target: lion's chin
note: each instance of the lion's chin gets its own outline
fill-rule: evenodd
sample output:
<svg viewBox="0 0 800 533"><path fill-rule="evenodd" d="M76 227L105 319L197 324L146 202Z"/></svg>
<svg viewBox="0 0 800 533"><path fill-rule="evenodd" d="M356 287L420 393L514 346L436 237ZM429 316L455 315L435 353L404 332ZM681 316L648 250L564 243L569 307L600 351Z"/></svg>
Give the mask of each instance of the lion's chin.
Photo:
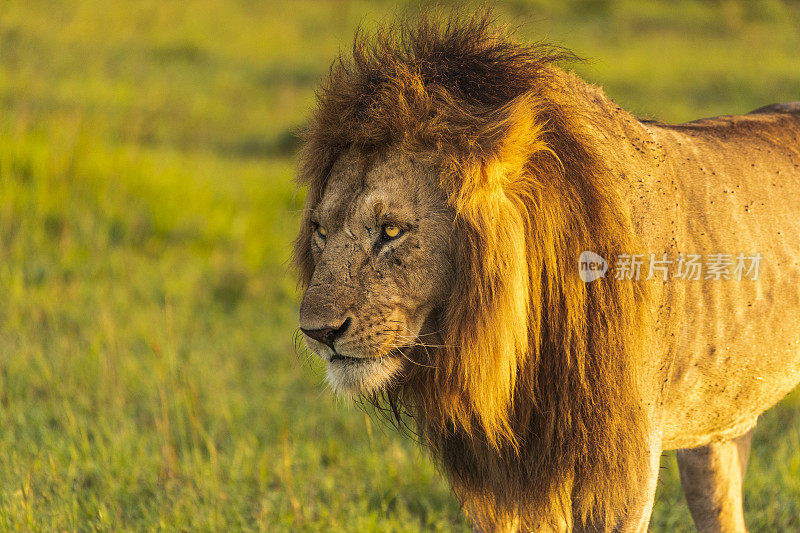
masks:
<svg viewBox="0 0 800 533"><path fill-rule="evenodd" d="M394 357L384 357L380 358L356 360L335 360L328 363L327 368L327 380L337 393L347 395L357 395L378 392L399 375L402 368L402 361Z"/></svg>

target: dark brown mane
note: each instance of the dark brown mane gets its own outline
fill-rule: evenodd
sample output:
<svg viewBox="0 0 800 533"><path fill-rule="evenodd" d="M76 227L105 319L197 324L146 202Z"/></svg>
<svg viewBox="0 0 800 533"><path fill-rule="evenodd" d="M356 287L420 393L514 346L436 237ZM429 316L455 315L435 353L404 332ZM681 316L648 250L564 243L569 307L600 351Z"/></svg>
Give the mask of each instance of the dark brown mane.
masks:
<svg viewBox="0 0 800 533"><path fill-rule="evenodd" d="M432 356L436 369L413 367L388 395L390 403L411 412L421 437L448 475L476 521L484 526L509 517L531 527L564 509L588 526L613 525L629 504L625 490L641 476L645 456L644 427L630 351L640 349L645 295L642 284L605 278L585 285L577 274L579 253L589 249L607 258L634 250L631 229L610 176L585 133L587 114L566 104L561 85L563 74L553 63L571 54L546 45L522 46L494 32L488 15L444 21L431 17L371 36L357 34L351 60L338 59L319 94L319 105L308 128L300 164L300 182L309 186L308 210L319 201L332 164L346 148L378 151L390 145L430 157L441 170L441 185L456 213L453 230L457 270L452 297L435 316L443 347ZM305 218L294 252L302 283L307 284L315 268L310 251L310 224Z"/></svg>

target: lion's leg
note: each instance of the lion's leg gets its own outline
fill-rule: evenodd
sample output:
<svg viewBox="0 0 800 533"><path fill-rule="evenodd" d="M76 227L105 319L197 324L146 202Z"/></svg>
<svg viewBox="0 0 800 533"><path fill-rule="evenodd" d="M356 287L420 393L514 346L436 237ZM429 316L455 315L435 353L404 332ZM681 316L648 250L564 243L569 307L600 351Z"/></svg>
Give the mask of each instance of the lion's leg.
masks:
<svg viewBox="0 0 800 533"><path fill-rule="evenodd" d="M746 532L742 503L742 484L749 456L752 430L737 438L692 449L678 451L677 456L682 486L696 527L702 532Z"/></svg>
<svg viewBox="0 0 800 533"><path fill-rule="evenodd" d="M643 480L643 484L639 492L636 496L628 518L618 529L619 531L632 533L647 532L654 501L660 467L660 459L662 451L661 446L660 439L651 435L651 443L648 466Z"/></svg>

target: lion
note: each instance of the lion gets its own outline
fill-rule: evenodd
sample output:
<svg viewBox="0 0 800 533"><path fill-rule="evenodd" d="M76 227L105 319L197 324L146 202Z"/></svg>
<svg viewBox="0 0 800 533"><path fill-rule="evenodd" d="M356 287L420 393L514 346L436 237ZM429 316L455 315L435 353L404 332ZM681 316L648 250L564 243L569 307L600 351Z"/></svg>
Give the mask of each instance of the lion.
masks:
<svg viewBox="0 0 800 533"><path fill-rule="evenodd" d="M773 105L747 115L726 116L673 125L638 119L614 104L602 91L559 67L572 54L549 45L521 45L484 14L441 21L430 15L368 34L357 33L351 59L337 59L318 94L318 103L304 135L297 175L308 196L293 256L303 290L299 324L309 348L327 362L327 378L337 392L369 400L402 426L410 418L420 442L427 447L478 530L646 531L651 513L662 450L676 449L683 486L697 528L706 531L745 531L741 487L756 419L800 382L800 327L790 317L800 313L800 103ZM698 276L626 271L619 258L649 258L685 271L700 258L719 260ZM591 281L582 280L583 252L606 262L607 272ZM733 263L745 256L752 259L745 275Z"/></svg>

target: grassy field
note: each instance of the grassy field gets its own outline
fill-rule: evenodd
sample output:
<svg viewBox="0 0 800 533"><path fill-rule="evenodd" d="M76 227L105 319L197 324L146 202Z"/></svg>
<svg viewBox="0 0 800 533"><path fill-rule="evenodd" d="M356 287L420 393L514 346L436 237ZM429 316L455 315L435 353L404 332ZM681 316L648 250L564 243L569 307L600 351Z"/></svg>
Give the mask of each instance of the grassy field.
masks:
<svg viewBox="0 0 800 533"><path fill-rule="evenodd" d="M0 0L0 529L5 530L199 530L466 531L469 527L445 483L419 448L347 401L336 401L323 384L321 365L297 352L295 344L297 296L287 261L303 195L292 187L297 132L313 103L313 90L339 48L346 49L358 22L369 26L421 5L380 2L262 2L243 0L62 2ZM675 122L720 113L744 112L770 102L800 99L800 4L771 1L669 2L591 1L519 0L498 5L500 17L519 25L520 38L557 41L591 60L575 66L580 75L601 85L624 107L646 116ZM800 394L795 393L763 417L756 434L744 499L751 531L800 531ZM692 531L672 453L665 455L652 526L653 531Z"/></svg>

